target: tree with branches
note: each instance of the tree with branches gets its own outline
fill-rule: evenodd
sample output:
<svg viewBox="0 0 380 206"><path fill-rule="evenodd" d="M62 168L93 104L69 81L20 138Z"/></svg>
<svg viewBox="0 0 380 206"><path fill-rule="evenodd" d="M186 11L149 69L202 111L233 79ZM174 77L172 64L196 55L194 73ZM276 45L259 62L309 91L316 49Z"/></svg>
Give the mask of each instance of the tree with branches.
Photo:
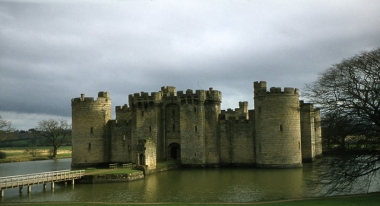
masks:
<svg viewBox="0 0 380 206"><path fill-rule="evenodd" d="M319 176L327 194L347 190L351 191L354 184L360 184L364 188L368 188L376 175L380 169L379 142L380 144L380 48L375 50L363 52L332 66L322 73L316 81L306 85L305 96L321 107L322 120L321 124L324 141L331 145L332 144L338 145L338 153L332 158L325 158L321 160ZM347 149L347 141L351 144Z"/></svg>
<svg viewBox="0 0 380 206"><path fill-rule="evenodd" d="M7 121L3 119L2 118L0 115L0 141L2 141L6 139L11 132L14 132L14 128L12 128L11 123L10 121Z"/></svg>
<svg viewBox="0 0 380 206"><path fill-rule="evenodd" d="M49 143L53 146L52 159L56 159L58 148L64 144L68 142L71 135L71 125L68 124L66 120L58 120L50 119L48 120L43 120L38 122L38 126L37 129L42 137L45 137Z"/></svg>

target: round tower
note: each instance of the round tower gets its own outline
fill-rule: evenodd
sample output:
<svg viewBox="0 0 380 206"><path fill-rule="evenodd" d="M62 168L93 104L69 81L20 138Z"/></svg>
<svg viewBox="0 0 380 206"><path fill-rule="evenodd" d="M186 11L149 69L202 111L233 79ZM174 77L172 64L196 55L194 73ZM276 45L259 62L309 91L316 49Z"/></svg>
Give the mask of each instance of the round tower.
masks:
<svg viewBox="0 0 380 206"><path fill-rule="evenodd" d="M255 135L256 163L258 167L302 167L301 142L300 119L299 102L299 93L298 89L292 88L284 88L284 92L279 88L270 88L270 92L267 92L266 83L264 80L259 82L254 82L254 97L255 119Z"/></svg>
<svg viewBox="0 0 380 206"><path fill-rule="evenodd" d="M108 156L106 151L107 147L106 134L106 124L111 118L111 100L108 92L99 92L97 100L92 97L86 97L83 93L80 98L75 98L71 100L72 110L72 166L86 166L100 164L108 161Z"/></svg>

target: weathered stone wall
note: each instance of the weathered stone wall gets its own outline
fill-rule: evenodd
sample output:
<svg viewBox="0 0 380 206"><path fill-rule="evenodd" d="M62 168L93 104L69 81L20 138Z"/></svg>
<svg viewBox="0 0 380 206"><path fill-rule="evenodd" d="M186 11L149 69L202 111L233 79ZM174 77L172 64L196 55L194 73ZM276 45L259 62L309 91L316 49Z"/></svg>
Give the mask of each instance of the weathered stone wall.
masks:
<svg viewBox="0 0 380 206"><path fill-rule="evenodd" d="M205 130L205 134L206 156L206 165L219 165L220 161L219 141L218 130L218 119L220 112L220 104L222 100L222 97L220 92L210 88L206 93L206 101L204 102L205 114L205 122L204 126Z"/></svg>
<svg viewBox="0 0 380 206"><path fill-rule="evenodd" d="M220 104L219 102L211 101L206 101L205 104L205 137L206 153L207 151L206 158L206 163L209 165L219 165L220 161L220 160L219 153L220 155L219 146L219 140L217 130L218 132L218 117L220 113Z"/></svg>
<svg viewBox="0 0 380 206"><path fill-rule="evenodd" d="M135 154L131 153L132 140L131 137L131 128L128 122L120 120L121 121L113 120L108 122L108 126L109 144L108 142L109 147L108 152L109 150L109 158L110 156L109 162L116 163L114 162L121 163L129 163L134 161L135 159Z"/></svg>
<svg viewBox="0 0 380 206"><path fill-rule="evenodd" d="M255 161L254 146L254 141L252 127L250 121L242 119L243 120L220 120L220 165L254 165Z"/></svg>
<svg viewBox="0 0 380 206"><path fill-rule="evenodd" d="M300 112L301 134L302 156L302 161L305 162L312 162L315 156L315 133L314 116L314 112L313 105L308 103L303 103L301 100L300 105Z"/></svg>
<svg viewBox="0 0 380 206"><path fill-rule="evenodd" d="M138 159L137 163L138 165L147 166L147 167L149 170L157 168L156 167L156 144L153 138L143 138L145 139L140 139L138 142L138 155L137 159Z"/></svg>
<svg viewBox="0 0 380 206"><path fill-rule="evenodd" d="M268 93L265 82L254 82L254 110L248 110L248 102L239 102L239 107L234 110L220 111L222 97L221 92L212 89L206 90L189 90L176 92L176 88L171 86L161 88L162 91L149 93L143 92L129 95L129 105L116 106L116 119L111 121L111 101L108 93L99 92L98 99L81 97L72 100L73 123L73 166L82 165L98 164L112 162L129 162L136 163L139 158L139 140L152 138L156 144L155 157L159 162L170 159L180 159L183 165L196 166L217 166L221 164L256 164L263 167L296 167L302 165L302 157L311 158L322 153L321 141L320 112L311 105L309 110L300 110L298 90L293 88L285 88L283 92L278 88L271 88Z"/></svg>
<svg viewBox="0 0 380 206"><path fill-rule="evenodd" d="M175 156L172 156L171 151L167 148L169 148L171 144L175 143L180 144L181 140L180 139L180 106L176 103L169 102L165 107L164 112L164 119L162 122L164 123L165 133L162 139L165 141L165 148L163 148L167 159L173 159L178 158L179 154L175 154Z"/></svg>
<svg viewBox="0 0 380 206"><path fill-rule="evenodd" d="M255 107L256 155L256 162L257 166L266 167L293 167L302 166L301 143L299 97L298 90L293 88L285 88L283 92L280 88L271 88L269 93L266 90L266 82L254 82L254 101Z"/></svg>
<svg viewBox="0 0 380 206"><path fill-rule="evenodd" d="M131 120L132 116L132 111L130 107L129 108L127 104L126 104L122 106L117 106L115 107L116 119L118 121L125 121L129 122Z"/></svg>
<svg viewBox="0 0 380 206"><path fill-rule="evenodd" d="M131 153L136 155L138 140L146 138L152 138L156 141L160 143L159 141L160 130L160 126L159 122L161 121L161 117L159 111L159 105L160 97L161 93L153 93L150 97L148 93L143 92L139 93L135 93L134 95L129 95L129 104L131 108L132 112L131 122L132 132L132 138ZM157 145L162 146L161 143Z"/></svg>
<svg viewBox="0 0 380 206"><path fill-rule="evenodd" d="M99 92L97 100L92 97L86 98L83 93L80 98L76 98L71 100L72 110L72 154L73 152L72 161L72 166L83 166L107 162L108 158L106 134L106 124L111 118L111 100L108 92Z"/></svg>
<svg viewBox="0 0 380 206"><path fill-rule="evenodd" d="M125 174L110 174L90 175L86 175L84 176L80 179L76 180L76 183L81 184L93 184L102 183L127 182L140 179L144 179L144 173L141 171L136 171L136 172Z"/></svg>
<svg viewBox="0 0 380 206"><path fill-rule="evenodd" d="M314 111L314 117L315 135L315 155L316 157L322 155L322 141L321 124L320 110L319 108L315 108Z"/></svg>
<svg viewBox="0 0 380 206"><path fill-rule="evenodd" d="M186 96L185 101L181 102L180 109L180 115L181 121L180 125L181 139L181 161L183 165L204 166L206 163L205 138L204 132L205 118L205 107L204 109L205 92L197 90L195 95L192 90L186 90Z"/></svg>

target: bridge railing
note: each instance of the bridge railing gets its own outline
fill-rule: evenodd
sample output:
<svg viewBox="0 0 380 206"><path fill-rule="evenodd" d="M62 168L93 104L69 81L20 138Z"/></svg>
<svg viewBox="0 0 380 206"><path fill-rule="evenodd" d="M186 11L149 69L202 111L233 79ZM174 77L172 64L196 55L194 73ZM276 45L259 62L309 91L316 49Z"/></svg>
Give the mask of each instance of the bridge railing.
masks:
<svg viewBox="0 0 380 206"><path fill-rule="evenodd" d="M7 188L11 188L19 186L28 185L39 184L47 182L55 182L76 179L81 178L85 174L84 170L73 170L75 171L67 170L63 170L59 171L55 171L39 173L30 174L22 175L10 176L4 177L0 177L0 188L4 189Z"/></svg>

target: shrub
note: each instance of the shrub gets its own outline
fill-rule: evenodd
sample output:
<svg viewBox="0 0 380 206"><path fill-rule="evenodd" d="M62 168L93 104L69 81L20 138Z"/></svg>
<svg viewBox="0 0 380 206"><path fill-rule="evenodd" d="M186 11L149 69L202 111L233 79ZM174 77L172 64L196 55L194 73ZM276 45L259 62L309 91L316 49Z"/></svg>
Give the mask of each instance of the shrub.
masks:
<svg viewBox="0 0 380 206"><path fill-rule="evenodd" d="M5 159L7 155L6 154L5 152L0 151L0 159Z"/></svg>
<svg viewBox="0 0 380 206"><path fill-rule="evenodd" d="M33 157L39 156L41 153L41 151L37 149L26 149L24 152L24 154L29 154Z"/></svg>

